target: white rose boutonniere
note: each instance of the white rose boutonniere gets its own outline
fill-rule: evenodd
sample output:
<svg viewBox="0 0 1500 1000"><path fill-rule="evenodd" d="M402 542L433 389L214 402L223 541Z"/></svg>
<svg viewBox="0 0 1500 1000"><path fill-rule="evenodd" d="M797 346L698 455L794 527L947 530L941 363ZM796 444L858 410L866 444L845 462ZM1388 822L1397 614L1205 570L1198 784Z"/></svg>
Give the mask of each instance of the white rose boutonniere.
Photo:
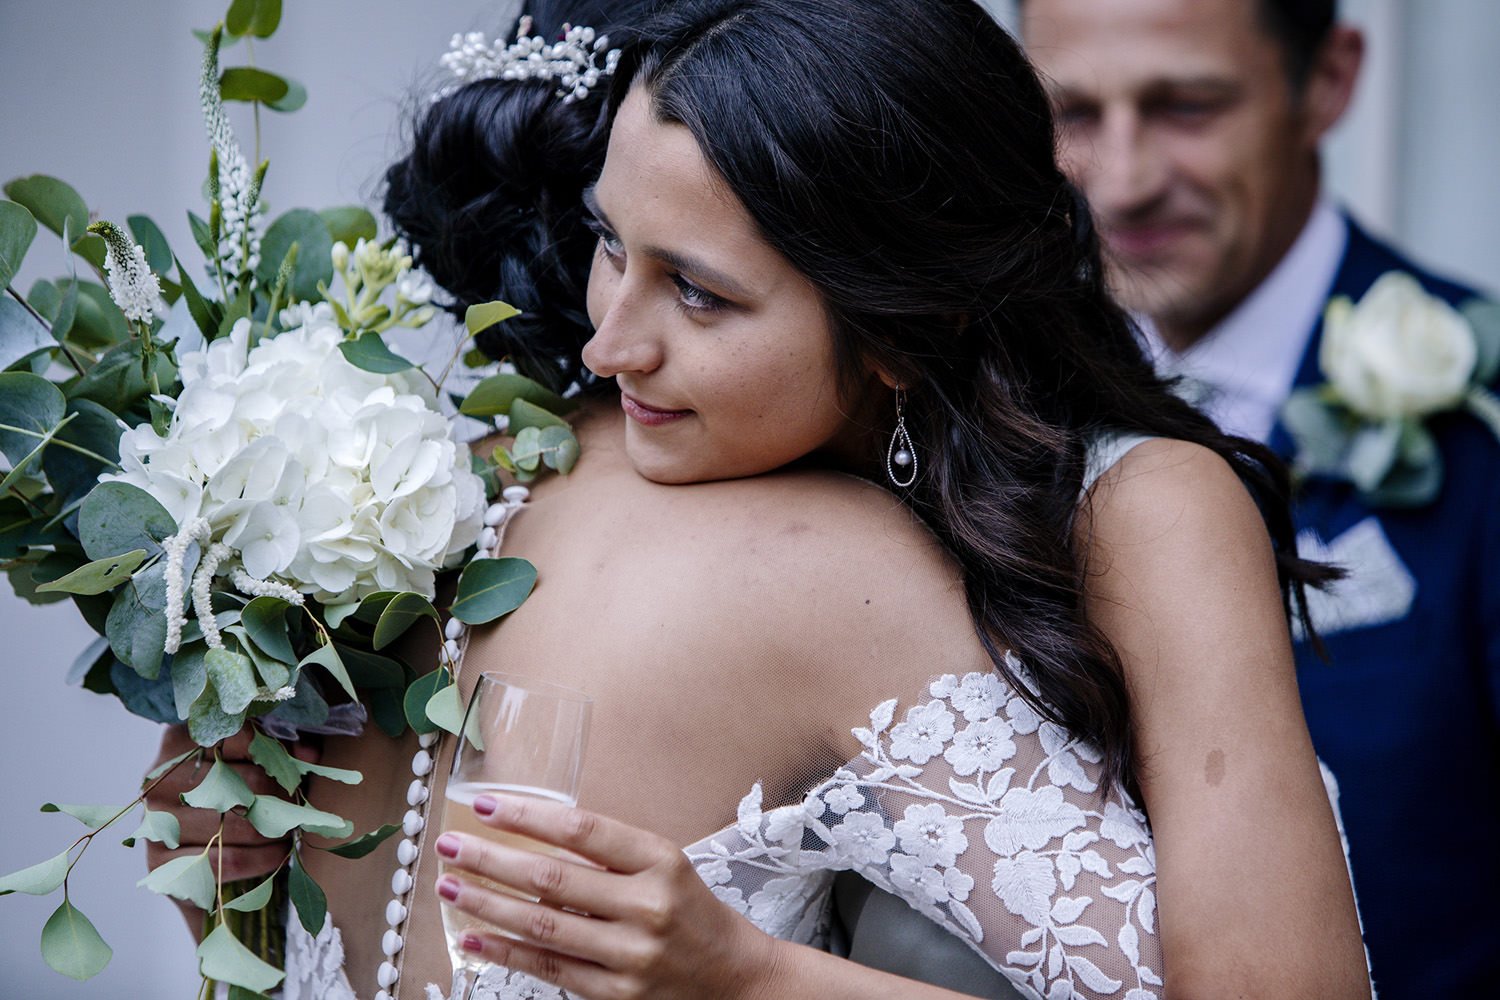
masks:
<svg viewBox="0 0 1500 1000"><path fill-rule="evenodd" d="M1486 387L1500 370L1500 306L1476 298L1459 309L1426 292L1412 275L1393 271L1381 276L1357 304L1342 295L1328 302L1319 361L1327 382L1292 393L1281 416L1297 445L1294 468L1299 475L1319 475L1350 481L1370 502L1383 506L1419 507L1435 498L1442 484L1441 456L1425 421L1436 414L1467 408L1500 435L1500 402Z"/></svg>

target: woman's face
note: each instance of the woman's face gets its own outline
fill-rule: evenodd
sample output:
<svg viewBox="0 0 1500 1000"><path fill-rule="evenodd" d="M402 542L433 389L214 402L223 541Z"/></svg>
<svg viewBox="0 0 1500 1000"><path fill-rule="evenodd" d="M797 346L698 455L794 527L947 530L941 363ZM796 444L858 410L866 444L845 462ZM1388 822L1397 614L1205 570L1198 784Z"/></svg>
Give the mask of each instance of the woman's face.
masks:
<svg viewBox="0 0 1500 1000"><path fill-rule="evenodd" d="M626 452L639 474L659 483L681 483L748 476L771 470L815 452L855 456L862 439L850 404L839 391L832 334L820 295L802 274L764 241L746 210L707 164L688 128L655 120L647 92L639 86L631 91L616 117L601 178L587 197L600 237L589 285L588 307L596 332L582 352L586 366L601 377L616 377L627 421Z"/></svg>

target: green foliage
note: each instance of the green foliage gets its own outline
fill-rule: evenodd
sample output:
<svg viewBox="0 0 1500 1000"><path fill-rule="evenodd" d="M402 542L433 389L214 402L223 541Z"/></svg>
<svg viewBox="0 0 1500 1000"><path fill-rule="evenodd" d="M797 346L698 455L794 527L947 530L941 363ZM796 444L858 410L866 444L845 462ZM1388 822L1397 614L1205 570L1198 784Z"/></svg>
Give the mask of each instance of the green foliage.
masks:
<svg viewBox="0 0 1500 1000"><path fill-rule="evenodd" d="M56 580L39 586L37 591L90 595L102 594L127 581L147 556L145 549L137 549L124 554L90 562Z"/></svg>
<svg viewBox="0 0 1500 1000"><path fill-rule="evenodd" d="M100 350L126 341L130 335L128 324L123 315L110 298L106 288L94 282L80 280L72 283L77 289L76 312L69 334L70 341L89 351Z"/></svg>
<svg viewBox="0 0 1500 1000"><path fill-rule="evenodd" d="M44 813L61 813L77 819L92 831L97 831L110 823L122 813L120 807L113 806L45 803L39 810Z"/></svg>
<svg viewBox="0 0 1500 1000"><path fill-rule="evenodd" d="M284 113L289 113L297 110L305 105L308 95L304 86L296 81L288 78L282 78L287 85L287 93L281 98L275 101L268 102L266 106L272 110Z"/></svg>
<svg viewBox="0 0 1500 1000"><path fill-rule="evenodd" d="M352 249L360 239L375 241L378 234L377 220L369 211L361 206L341 206L323 210L318 213L335 242L342 242Z"/></svg>
<svg viewBox="0 0 1500 1000"><path fill-rule="evenodd" d="M111 349L80 379L68 389L69 399L89 399L116 413L122 413L145 402L154 389L143 371L142 346L139 340L130 340ZM176 378L176 368L165 352L155 352L152 370L157 384L164 389L171 386Z"/></svg>
<svg viewBox="0 0 1500 1000"><path fill-rule="evenodd" d="M212 746L234 735L244 726L245 714L228 714L222 711L217 694L211 686L206 686L204 692L194 701L187 718L190 736L202 747Z"/></svg>
<svg viewBox="0 0 1500 1000"><path fill-rule="evenodd" d="M559 417L523 398L517 398L511 405L509 413L509 432L514 435L528 428L534 427L540 430L550 427L568 428L567 423Z"/></svg>
<svg viewBox="0 0 1500 1000"><path fill-rule="evenodd" d="M260 102L270 104L286 97L289 89L287 81L278 75L253 67L226 68L220 75L220 92L224 101Z"/></svg>
<svg viewBox="0 0 1500 1000"><path fill-rule="evenodd" d="M7 372L0 375L0 451L12 464L13 470L19 470L38 453L39 445L64 417L66 405L63 395L50 381L29 373Z"/></svg>
<svg viewBox="0 0 1500 1000"><path fill-rule="evenodd" d="M290 868L288 888L290 897L300 922L310 935L316 936L323 928L327 911L327 902L325 893L304 869L301 863L300 856L294 855Z"/></svg>
<svg viewBox="0 0 1500 1000"><path fill-rule="evenodd" d="M494 301L487 303L472 305L466 310L465 325L469 334L473 336L498 323L520 315L520 310L502 301Z"/></svg>
<svg viewBox="0 0 1500 1000"><path fill-rule="evenodd" d="M186 300L191 317L205 340L211 340L216 336L223 310L216 303L211 303L202 296L189 273L180 261L176 262L184 299Z"/></svg>
<svg viewBox="0 0 1500 1000"><path fill-rule="evenodd" d="M422 595L405 591L396 595L387 603L376 624L372 645L375 650L383 649L404 635L414 624L425 618L440 626L441 619L430 601Z"/></svg>
<svg viewBox="0 0 1500 1000"><path fill-rule="evenodd" d="M1481 388L1491 385L1500 374L1500 303L1485 299L1475 298L1464 303L1460 311L1474 333L1477 350L1477 355L1473 383Z"/></svg>
<svg viewBox="0 0 1500 1000"><path fill-rule="evenodd" d="M401 826L387 823L376 830L337 846L323 849L329 853L349 859L357 859L367 856L393 835L401 831Z"/></svg>
<svg viewBox="0 0 1500 1000"><path fill-rule="evenodd" d="M436 692L428 701L425 707L425 715L433 725L456 736L460 733L464 715L464 708L458 684L450 684Z"/></svg>
<svg viewBox="0 0 1500 1000"><path fill-rule="evenodd" d="M259 38L269 38L279 25L282 13L282 0L233 0L225 16L224 29L230 36L252 35Z"/></svg>
<svg viewBox="0 0 1500 1000"><path fill-rule="evenodd" d="M180 842L180 825L176 816L171 813L146 809L138 828L123 842L125 847L133 847L137 840L147 840L161 843L169 849L176 849Z"/></svg>
<svg viewBox="0 0 1500 1000"><path fill-rule="evenodd" d="M25 255L37 232L37 223L33 215L25 206L13 201L0 200L0 293L9 285L20 268Z"/></svg>
<svg viewBox="0 0 1500 1000"><path fill-rule="evenodd" d="M339 348L347 360L357 368L379 374L391 374L411 369L415 366L409 361L393 353L378 333L366 332L355 339L340 343Z"/></svg>
<svg viewBox="0 0 1500 1000"><path fill-rule="evenodd" d="M242 611L241 619L251 638L259 648L278 661L290 665L297 661L288 633L287 611L293 606L287 601L276 597L262 596L251 600Z"/></svg>
<svg viewBox="0 0 1500 1000"><path fill-rule="evenodd" d="M358 694L345 668L333 643L328 642L302 659L298 665L299 670L312 665L322 666L333 677L352 699L358 699Z"/></svg>
<svg viewBox="0 0 1500 1000"><path fill-rule="evenodd" d="M126 222L134 241L142 246L149 268L159 276L169 273L173 266L174 260L168 241L158 226L147 216L140 214L128 215Z"/></svg>
<svg viewBox="0 0 1500 1000"><path fill-rule="evenodd" d="M293 793L300 785L303 773L296 760L279 741L257 730L248 749L251 759L288 794Z"/></svg>
<svg viewBox="0 0 1500 1000"><path fill-rule="evenodd" d="M477 625L496 620L520 607L532 590L537 580L537 571L531 563L523 559L506 557L497 559L486 559L470 562L461 573L456 598L451 610L454 617L470 625Z"/></svg>
<svg viewBox="0 0 1500 1000"><path fill-rule="evenodd" d="M568 412L574 405L536 382L518 374L502 373L485 378L472 388L459 410L466 415L479 418L510 414L513 402L519 398L555 413Z"/></svg>
<svg viewBox="0 0 1500 1000"><path fill-rule="evenodd" d="M208 679L217 695L220 709L225 715L232 716L244 713L256 696L258 688L253 665L249 657L225 648L210 648L205 655L204 663Z"/></svg>
<svg viewBox="0 0 1500 1000"><path fill-rule="evenodd" d="M423 734L437 731L437 725L426 716L426 707L436 692L452 683L452 678L446 669L440 668L418 678L408 687L404 700L404 708L408 723L415 732Z"/></svg>
<svg viewBox="0 0 1500 1000"><path fill-rule="evenodd" d="M112 956L112 950L104 941L87 917L65 898L43 927L41 942L42 955L47 964L57 972L79 981L87 980L105 969Z"/></svg>
<svg viewBox="0 0 1500 1000"><path fill-rule="evenodd" d="M108 482L99 485L85 498L79 513L79 535L85 551L91 559L102 559L141 549L153 554L161 551L161 541L177 532L177 525L170 515L154 497L137 487L121 482Z"/></svg>
<svg viewBox="0 0 1500 1000"><path fill-rule="evenodd" d="M255 887L224 903L224 908L241 912L252 912L262 909L270 902L274 888L275 878L274 874Z"/></svg>
<svg viewBox="0 0 1500 1000"><path fill-rule="evenodd" d="M69 851L65 851L55 857L4 876L0 878L0 896L16 892L33 895L45 895L54 891L63 884L69 869Z"/></svg>
<svg viewBox="0 0 1500 1000"><path fill-rule="evenodd" d="M138 887L144 887L154 892L191 902L202 910L211 908L217 894L217 884L209 850L200 854L173 859L155 869L137 883Z"/></svg>
<svg viewBox="0 0 1500 1000"><path fill-rule="evenodd" d="M65 444L51 446L42 456L42 466L53 492L65 502L79 500L93 489L101 473L117 471L119 455L119 442L122 432L118 419L112 411L89 399L76 398L69 401L67 408L68 423L59 429L55 440Z"/></svg>
<svg viewBox="0 0 1500 1000"><path fill-rule="evenodd" d="M205 658L208 650L206 644L200 641L183 645L173 657L170 672L174 696L175 710L179 719L187 719L194 704L203 694L208 682Z"/></svg>
<svg viewBox="0 0 1500 1000"><path fill-rule="evenodd" d="M307 209L294 209L278 217L267 229L262 239L261 262L256 276L263 287L269 288L274 285L277 269L293 243L299 247L289 293L293 299L320 301L319 285L331 282L333 274L331 256L333 241L327 225L318 214Z"/></svg>
<svg viewBox="0 0 1500 1000"><path fill-rule="evenodd" d="M227 924L221 923L206 936L197 949L200 973L207 979L261 992L274 988L284 977L284 973L259 958L234 937Z"/></svg>
<svg viewBox="0 0 1500 1000"><path fill-rule="evenodd" d="M165 612L166 590L164 561L158 561L135 575L131 581L119 589L106 620L106 633L112 649L121 662L135 670L143 679L152 680L159 677L167 628Z"/></svg>
<svg viewBox="0 0 1500 1000"><path fill-rule="evenodd" d="M31 312L11 297L0 298L0 372L29 361L41 353L53 350L58 346L51 333ZM0 295L4 295L4 287L0 284ZM0 259L0 269L5 263Z"/></svg>
<svg viewBox="0 0 1500 1000"><path fill-rule="evenodd" d="M89 213L85 202L73 188L61 180L45 175L32 175L10 181L3 189L7 197L27 209L37 222L59 236L84 233L89 223Z"/></svg>
<svg viewBox="0 0 1500 1000"><path fill-rule="evenodd" d="M332 838L348 837L354 831L352 822L310 806L291 802L272 796L256 796L247 814L247 818L253 827L264 836L274 840L284 837L293 829L301 829L307 832Z"/></svg>
<svg viewBox="0 0 1500 1000"><path fill-rule="evenodd" d="M232 767L221 760L216 760L203 780L196 787L182 795L183 802L194 808L210 810L224 814L235 808L249 808L256 797L244 780Z"/></svg>

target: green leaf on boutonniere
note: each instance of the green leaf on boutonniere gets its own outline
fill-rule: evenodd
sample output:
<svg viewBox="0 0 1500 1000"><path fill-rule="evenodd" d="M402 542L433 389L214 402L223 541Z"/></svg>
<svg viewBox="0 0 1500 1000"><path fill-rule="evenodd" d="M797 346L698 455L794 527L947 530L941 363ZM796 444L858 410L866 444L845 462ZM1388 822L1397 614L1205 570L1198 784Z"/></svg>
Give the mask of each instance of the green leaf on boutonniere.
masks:
<svg viewBox="0 0 1500 1000"><path fill-rule="evenodd" d="M288 113L296 111L305 105L308 97L306 89L303 85L294 80L283 77L288 89L286 94L278 100L267 102L266 106L271 109L283 113Z"/></svg>
<svg viewBox="0 0 1500 1000"><path fill-rule="evenodd" d="M300 856L294 854L289 874L288 893L302 925L314 937L322 930L327 912L327 902L326 895L319 885L306 872L301 863Z"/></svg>
<svg viewBox="0 0 1500 1000"><path fill-rule="evenodd" d="M69 866L69 851L65 851L50 859L6 875L0 878L0 896L17 892L33 895L46 895L61 886L67 874Z"/></svg>
<svg viewBox="0 0 1500 1000"><path fill-rule="evenodd" d="M555 413L564 413L574 408L574 403L559 396L532 380L518 374L502 373L484 379L474 386L460 406L460 413L479 418L509 414L514 401L522 399Z"/></svg>
<svg viewBox="0 0 1500 1000"><path fill-rule="evenodd" d="M225 813L233 809L251 806L256 797L244 780L232 767L221 760L216 760L203 780L195 787L182 796L182 801L191 807Z"/></svg>
<svg viewBox="0 0 1500 1000"><path fill-rule="evenodd" d="M1403 422L1399 420L1388 420L1381 423L1362 426L1350 440L1345 461L1349 477L1359 490L1367 493L1376 488L1390 471L1399 457Z"/></svg>
<svg viewBox="0 0 1500 1000"><path fill-rule="evenodd" d="M405 592L397 594L385 607L376 624L372 641L372 648L377 651L388 646L402 636L413 625L425 617L440 626L441 620L431 602L420 594Z"/></svg>
<svg viewBox="0 0 1500 1000"><path fill-rule="evenodd" d="M125 847L133 847L137 840L142 839L161 843L169 849L175 849L179 846L180 836L180 825L178 819L171 813L146 809L138 828L122 842Z"/></svg>
<svg viewBox="0 0 1500 1000"><path fill-rule="evenodd" d="M378 374L390 374L408 370L414 367L411 362L393 353L378 334L366 333L353 340L340 343L339 348L349 362L358 368Z"/></svg>
<svg viewBox="0 0 1500 1000"><path fill-rule="evenodd" d="M1465 398L1464 405L1468 411L1486 424L1496 436L1500 438L1500 400L1488 388L1476 387L1471 389Z"/></svg>
<svg viewBox="0 0 1500 1000"><path fill-rule="evenodd" d="M330 813L272 796L256 796L247 814L247 819L258 832L271 839L279 839L295 828L330 838L345 838L354 830L352 822Z"/></svg>
<svg viewBox="0 0 1500 1000"><path fill-rule="evenodd" d="M1467 301L1460 309L1460 313L1468 323L1474 335L1477 353L1473 382L1480 387L1491 385L1500 373L1500 303L1478 298Z"/></svg>
<svg viewBox="0 0 1500 1000"><path fill-rule="evenodd" d="M9 285L19 270L26 253L34 239L38 228L36 220L29 210L17 202L0 200L0 290Z"/></svg>
<svg viewBox="0 0 1500 1000"><path fill-rule="evenodd" d="M260 992L264 992L276 986L284 977L284 973L259 958L234 937L226 923L221 923L207 935L197 949L201 975L206 979Z"/></svg>
<svg viewBox="0 0 1500 1000"><path fill-rule="evenodd" d="M275 877L274 873L258 885L234 898L224 904L225 909L233 910L239 912L252 912L262 909L270 900L274 887Z"/></svg>
<svg viewBox="0 0 1500 1000"><path fill-rule="evenodd" d="M137 549L118 556L92 561L54 581L38 586L38 593L57 592L82 595L98 595L111 590L128 580L148 555L145 549Z"/></svg>
<svg viewBox="0 0 1500 1000"><path fill-rule="evenodd" d="M524 559L506 557L495 559L483 559L470 562L461 573L455 600L451 610L454 617L470 625L479 625L495 620L519 608L535 586L537 575L535 567Z"/></svg>
<svg viewBox="0 0 1500 1000"><path fill-rule="evenodd" d="M87 980L105 968L111 959L113 951L104 941L90 921L65 898L62 903L45 924L42 932L41 949L44 960L56 971L79 981Z"/></svg>
<svg viewBox="0 0 1500 1000"><path fill-rule="evenodd" d="M139 488L123 482L106 482L93 489L84 500L79 513L78 529L81 542L90 559L98 560L141 549L153 554L161 550L161 542L177 532L177 525L165 508L152 496Z"/></svg>
<svg viewBox="0 0 1500 1000"><path fill-rule="evenodd" d="M40 807L42 813L61 813L77 819L92 831L100 830L121 814L121 807L93 805L80 805L47 803Z"/></svg>
<svg viewBox="0 0 1500 1000"><path fill-rule="evenodd" d="M189 901L205 910L211 908L217 894L217 887L214 868L206 849L202 854L174 859L157 868L137 883L137 887L144 887L154 892Z"/></svg>
<svg viewBox="0 0 1500 1000"><path fill-rule="evenodd" d="M375 830L343 844L328 848L319 848L337 856L352 859L356 859L364 857L371 853L385 841L402 829L398 824L387 824Z"/></svg>

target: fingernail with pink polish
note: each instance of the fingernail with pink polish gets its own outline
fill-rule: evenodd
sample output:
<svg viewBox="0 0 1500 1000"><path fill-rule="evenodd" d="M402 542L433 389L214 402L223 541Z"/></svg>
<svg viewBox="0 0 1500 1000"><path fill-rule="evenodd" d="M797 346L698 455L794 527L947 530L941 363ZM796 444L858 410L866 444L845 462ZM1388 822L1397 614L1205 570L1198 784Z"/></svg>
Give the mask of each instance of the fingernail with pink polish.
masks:
<svg viewBox="0 0 1500 1000"><path fill-rule="evenodd" d="M443 876L438 881L436 887L437 895L450 902L455 901L458 897L460 885L457 879L450 876Z"/></svg>
<svg viewBox="0 0 1500 1000"><path fill-rule="evenodd" d="M466 951L476 953L482 952L483 947L483 943L478 935L471 933L467 933L462 936L461 947Z"/></svg>
<svg viewBox="0 0 1500 1000"><path fill-rule="evenodd" d="M486 795L481 795L476 797L473 803L473 808L476 813L481 816L487 817L493 814L496 810L499 804L497 799L492 796Z"/></svg>
<svg viewBox="0 0 1500 1000"><path fill-rule="evenodd" d="M435 844L435 849L440 856L451 860L458 856L460 848L460 842L458 838L450 834L444 834L438 838Z"/></svg>

